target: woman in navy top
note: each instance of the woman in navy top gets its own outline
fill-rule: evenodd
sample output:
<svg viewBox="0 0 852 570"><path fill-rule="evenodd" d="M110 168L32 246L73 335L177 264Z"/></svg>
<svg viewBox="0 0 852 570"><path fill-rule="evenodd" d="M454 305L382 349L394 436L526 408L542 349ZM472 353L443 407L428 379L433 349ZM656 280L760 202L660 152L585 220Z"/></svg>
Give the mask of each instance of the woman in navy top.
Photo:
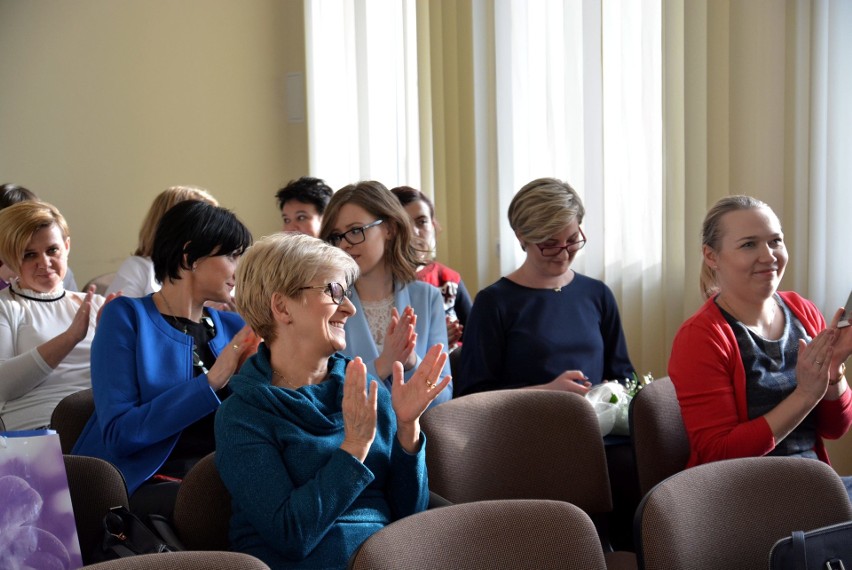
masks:
<svg viewBox="0 0 852 570"><path fill-rule="evenodd" d="M522 387L570 391L583 394L594 384L607 380L621 380L633 374L616 302L611 290L602 282L577 273L570 266L586 240L581 225L585 211L579 196L567 183L548 177L529 182L513 197L508 214L509 222L526 254L525 262L516 270L480 292L476 298L465 329L465 341L462 349L460 373L455 377L455 394L460 395L482 391Z"/></svg>

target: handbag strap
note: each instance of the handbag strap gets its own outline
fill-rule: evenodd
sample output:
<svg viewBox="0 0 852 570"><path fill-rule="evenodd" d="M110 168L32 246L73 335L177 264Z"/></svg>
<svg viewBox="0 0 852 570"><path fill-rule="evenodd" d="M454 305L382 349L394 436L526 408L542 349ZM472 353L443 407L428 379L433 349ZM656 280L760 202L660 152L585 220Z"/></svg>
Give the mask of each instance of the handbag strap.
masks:
<svg viewBox="0 0 852 570"><path fill-rule="evenodd" d="M808 570L808 566L805 539L805 535L803 531L794 531L792 534L792 548L794 567L798 570Z"/></svg>

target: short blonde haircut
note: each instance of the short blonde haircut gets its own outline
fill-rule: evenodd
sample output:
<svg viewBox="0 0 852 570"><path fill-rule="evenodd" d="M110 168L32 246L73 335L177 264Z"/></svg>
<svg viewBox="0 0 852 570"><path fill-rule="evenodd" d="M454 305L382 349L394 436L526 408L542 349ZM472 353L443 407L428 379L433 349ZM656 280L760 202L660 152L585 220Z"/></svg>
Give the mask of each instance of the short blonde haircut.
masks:
<svg viewBox="0 0 852 570"><path fill-rule="evenodd" d="M568 183L552 178L541 178L529 182L516 193L511 202L508 211L509 224L521 240L535 244L544 242L576 220L578 224L582 223L585 213L582 201L577 193Z"/></svg>
<svg viewBox="0 0 852 570"><path fill-rule="evenodd" d="M34 234L41 229L56 225L60 230L63 240L69 237L69 229L66 221L57 208L49 203L38 201L23 201L0 210L0 258L15 274L19 273L25 251Z"/></svg>
<svg viewBox="0 0 852 570"><path fill-rule="evenodd" d="M140 229L138 246L133 255L145 257L151 257L153 249L156 230L160 220L165 212L180 202L194 200L205 202L214 206L219 206L218 201L205 189L194 186L172 186L163 191L155 198L148 211Z"/></svg>
<svg viewBox="0 0 852 570"><path fill-rule="evenodd" d="M268 342L274 341L277 335L271 308L272 297L275 292L294 299L302 298L304 294L302 287L317 285L319 280L329 280L334 273L343 272L345 277L344 287L350 288L360 273L355 261L341 249L311 236L289 232L285 232L264 237L251 246L241 258L236 273L235 300L239 313L257 334Z"/></svg>

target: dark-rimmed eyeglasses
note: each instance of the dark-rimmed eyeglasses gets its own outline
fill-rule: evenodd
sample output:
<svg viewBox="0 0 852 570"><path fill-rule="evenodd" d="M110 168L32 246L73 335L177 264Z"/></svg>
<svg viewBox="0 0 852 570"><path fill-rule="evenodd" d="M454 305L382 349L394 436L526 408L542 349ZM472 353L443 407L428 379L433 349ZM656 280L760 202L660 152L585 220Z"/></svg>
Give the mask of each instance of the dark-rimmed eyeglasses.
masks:
<svg viewBox="0 0 852 570"><path fill-rule="evenodd" d="M579 233L582 239L562 245L548 245L534 244L538 247L543 257L554 257L560 254L564 250L568 252L569 254L577 251L583 248L587 241L582 229L579 229Z"/></svg>
<svg viewBox="0 0 852 570"><path fill-rule="evenodd" d="M346 288L338 282L331 282L325 285L301 287L299 290L306 290L310 289L321 290L325 293L330 296L334 303L338 305L342 304L344 298L350 298L352 294L352 288Z"/></svg>
<svg viewBox="0 0 852 570"><path fill-rule="evenodd" d="M366 230L379 225L385 220L379 219L362 227L354 228L342 233L329 235L327 242L336 247L345 239L350 245L356 245L366 241L365 232Z"/></svg>

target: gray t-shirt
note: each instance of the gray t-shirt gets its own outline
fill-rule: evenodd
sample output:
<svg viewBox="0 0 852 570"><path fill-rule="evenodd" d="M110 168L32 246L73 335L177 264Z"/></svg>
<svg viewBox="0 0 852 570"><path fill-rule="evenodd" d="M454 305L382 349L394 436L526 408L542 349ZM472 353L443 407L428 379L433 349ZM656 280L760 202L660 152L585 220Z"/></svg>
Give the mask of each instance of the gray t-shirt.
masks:
<svg viewBox="0 0 852 570"><path fill-rule="evenodd" d="M749 419L757 418L767 413L793 392L796 386L796 368L798 357L798 341L803 338L807 343L812 340L802 325L776 293L775 300L784 316L785 322L783 334L778 340L768 340L756 333L720 307L721 313L732 328L738 343L746 377L746 395ZM814 449L817 440L815 409L785 438L767 455L780 456L798 456L818 459Z"/></svg>

